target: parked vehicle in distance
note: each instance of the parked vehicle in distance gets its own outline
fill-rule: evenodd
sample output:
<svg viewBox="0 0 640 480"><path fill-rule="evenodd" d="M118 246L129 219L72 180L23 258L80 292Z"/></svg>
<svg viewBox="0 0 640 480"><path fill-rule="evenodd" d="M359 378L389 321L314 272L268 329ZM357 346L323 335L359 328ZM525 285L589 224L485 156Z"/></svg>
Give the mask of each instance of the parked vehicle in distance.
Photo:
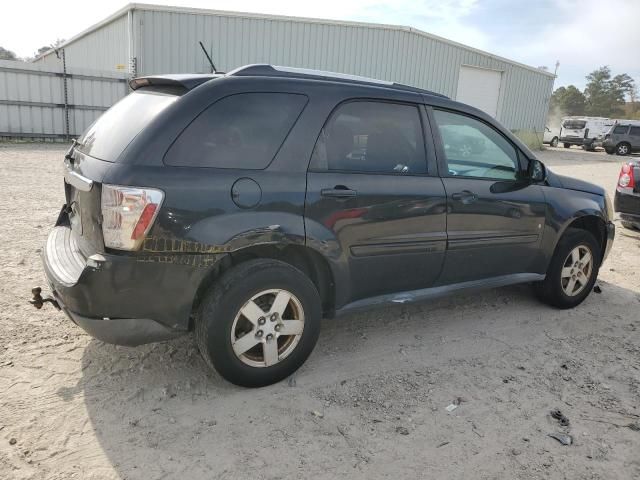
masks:
<svg viewBox="0 0 640 480"><path fill-rule="evenodd" d="M545 130L543 136L543 144L548 144L552 147L557 147L559 143L560 132L560 128L550 128L547 126L545 126Z"/></svg>
<svg viewBox="0 0 640 480"><path fill-rule="evenodd" d="M564 148L568 148L572 145L578 145L589 151L595 150L596 144L603 139L608 130L613 126L614 121L608 118L600 117L566 117L562 119L559 142L563 144Z"/></svg>
<svg viewBox="0 0 640 480"><path fill-rule="evenodd" d="M602 145L608 154L615 154L623 156L636 152L640 152L640 121L626 120L619 120L617 124L610 128L604 138Z"/></svg>
<svg viewBox="0 0 640 480"><path fill-rule="evenodd" d="M558 308L574 308L589 295L615 235L612 204L601 187L551 172L510 132L483 111L424 90L373 79L293 68L254 64L226 74L153 76L131 80L132 93L102 115L71 148L64 158L66 202L43 250L43 261L52 296L44 298L36 287L32 301L37 308L50 301L93 337L115 344L134 345L163 340L192 332L206 362L232 383L252 387L274 383L293 373L309 356L318 338L321 319L383 305L403 304L466 291L532 282L539 299ZM477 138L469 152L462 146Z"/></svg>
<svg viewBox="0 0 640 480"><path fill-rule="evenodd" d="M633 228L640 229L640 161L635 160L624 164L621 169L614 197L614 208L615 212L619 213L622 225L627 228Z"/></svg>

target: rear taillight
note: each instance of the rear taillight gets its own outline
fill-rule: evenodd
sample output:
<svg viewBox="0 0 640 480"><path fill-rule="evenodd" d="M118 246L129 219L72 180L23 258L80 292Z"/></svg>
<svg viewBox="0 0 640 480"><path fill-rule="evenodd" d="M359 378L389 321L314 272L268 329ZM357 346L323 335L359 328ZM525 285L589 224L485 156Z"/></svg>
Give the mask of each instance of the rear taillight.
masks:
<svg viewBox="0 0 640 480"><path fill-rule="evenodd" d="M101 197L102 223L102 228L105 246L111 248L125 250L137 250L149 231L160 209L164 196L163 192L155 189L110 185L103 184Z"/></svg>
<svg viewBox="0 0 640 480"><path fill-rule="evenodd" d="M628 164L623 165L619 176L618 185L624 188L635 188L635 182L633 170L632 166Z"/></svg>

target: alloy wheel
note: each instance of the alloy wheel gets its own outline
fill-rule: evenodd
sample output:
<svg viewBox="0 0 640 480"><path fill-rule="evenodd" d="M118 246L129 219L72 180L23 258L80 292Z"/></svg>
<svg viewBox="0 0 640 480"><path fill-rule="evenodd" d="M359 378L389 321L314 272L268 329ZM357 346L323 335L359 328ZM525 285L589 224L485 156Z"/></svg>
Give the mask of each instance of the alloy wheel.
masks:
<svg viewBox="0 0 640 480"><path fill-rule="evenodd" d="M591 250L585 245L579 245L572 250L567 257L563 265L561 272L561 285L566 296L575 296L582 292L586 287L591 277L593 269L593 256Z"/></svg>
<svg viewBox="0 0 640 480"><path fill-rule="evenodd" d="M267 367L272 366L284 360L294 351L302 335L304 328L304 312L300 300L290 292L282 289L271 289L259 292L246 302L237 314L234 320L231 331L231 342L234 353L243 363L253 367Z"/></svg>

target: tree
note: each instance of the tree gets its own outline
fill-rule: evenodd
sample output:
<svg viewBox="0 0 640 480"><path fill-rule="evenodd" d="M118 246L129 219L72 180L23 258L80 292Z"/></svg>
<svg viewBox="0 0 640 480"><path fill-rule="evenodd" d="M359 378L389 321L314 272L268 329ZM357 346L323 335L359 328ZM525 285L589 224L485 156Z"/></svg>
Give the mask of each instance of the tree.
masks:
<svg viewBox="0 0 640 480"><path fill-rule="evenodd" d="M17 60L17 57L15 53L0 46L0 60Z"/></svg>
<svg viewBox="0 0 640 480"><path fill-rule="evenodd" d="M556 112L560 116L576 116L583 115L585 111L585 96L574 85L570 85L567 87L560 87L553 92L551 99L550 106L551 112Z"/></svg>
<svg viewBox="0 0 640 480"><path fill-rule="evenodd" d="M586 112L591 115L609 117L620 115L624 113L623 109L626 97L633 99L636 95L636 89L634 80L626 73L616 75L615 77L611 78L611 72L609 66L603 66L587 75L588 82L585 91L585 96L587 101Z"/></svg>
<svg viewBox="0 0 640 480"><path fill-rule="evenodd" d="M56 48L63 44L65 41L65 39L57 38L52 44L43 46L41 47L34 53L34 57L36 58L42 55L48 51L54 48Z"/></svg>

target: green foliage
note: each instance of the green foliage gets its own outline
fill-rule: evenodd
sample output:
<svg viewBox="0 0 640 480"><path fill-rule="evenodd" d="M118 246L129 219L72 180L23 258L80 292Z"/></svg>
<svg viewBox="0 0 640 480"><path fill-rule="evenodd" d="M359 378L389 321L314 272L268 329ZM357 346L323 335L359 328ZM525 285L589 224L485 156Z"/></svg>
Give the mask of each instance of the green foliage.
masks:
<svg viewBox="0 0 640 480"><path fill-rule="evenodd" d="M0 46L0 60L18 60L18 59L15 53Z"/></svg>
<svg viewBox="0 0 640 480"><path fill-rule="evenodd" d="M569 85L568 87L560 87L553 92L550 103L550 110L554 112L561 112L561 116L577 116L584 115L585 111L586 99L584 95L573 85Z"/></svg>
<svg viewBox="0 0 640 480"><path fill-rule="evenodd" d="M585 89L586 105L586 113L593 116L612 117L618 117L624 114L623 108L625 103L625 98L628 96L633 97L635 90L635 82L627 73L619 74L612 78L609 66L603 66L587 75L588 82Z"/></svg>

